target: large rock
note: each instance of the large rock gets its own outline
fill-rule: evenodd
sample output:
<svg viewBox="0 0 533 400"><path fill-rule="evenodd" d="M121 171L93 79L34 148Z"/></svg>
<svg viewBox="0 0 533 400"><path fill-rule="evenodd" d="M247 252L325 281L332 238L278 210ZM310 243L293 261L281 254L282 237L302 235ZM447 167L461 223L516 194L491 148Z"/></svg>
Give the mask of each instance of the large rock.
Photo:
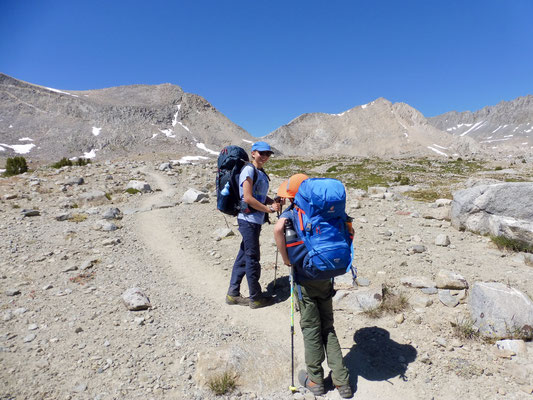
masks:
<svg viewBox="0 0 533 400"><path fill-rule="evenodd" d="M469 300L470 312L475 325L483 335L490 337L505 338L510 338L517 333L521 331L522 334L533 336L533 302L525 293L501 283L491 282L477 282L473 284Z"/></svg>
<svg viewBox="0 0 533 400"><path fill-rule="evenodd" d="M333 299L333 308L338 309L347 310L353 312L361 312L375 309L379 307L383 299L383 290L381 286L374 286L372 287L367 287L356 290L338 290Z"/></svg>
<svg viewBox="0 0 533 400"><path fill-rule="evenodd" d="M92 205L100 205L109 203L109 200L105 192L96 190L89 192L83 193L78 197L78 201L83 204Z"/></svg>
<svg viewBox="0 0 533 400"><path fill-rule="evenodd" d="M451 210L451 222L454 227L461 230L465 229L482 234L489 234L495 236L502 236L533 245L533 182L522 182L518 183L506 183L491 185L483 185L455 192Z"/></svg>
<svg viewBox="0 0 533 400"><path fill-rule="evenodd" d="M290 352L278 345L273 346L265 343L260 352L255 351L247 346L237 345L222 345L212 348L208 348L198 353L198 359L194 376L195 382L201 387L207 387L210 381L226 372L237 376L239 390L246 392L263 392L269 389L279 388L279 383L287 379L287 365L290 365ZM295 359L296 365L299 360Z"/></svg>

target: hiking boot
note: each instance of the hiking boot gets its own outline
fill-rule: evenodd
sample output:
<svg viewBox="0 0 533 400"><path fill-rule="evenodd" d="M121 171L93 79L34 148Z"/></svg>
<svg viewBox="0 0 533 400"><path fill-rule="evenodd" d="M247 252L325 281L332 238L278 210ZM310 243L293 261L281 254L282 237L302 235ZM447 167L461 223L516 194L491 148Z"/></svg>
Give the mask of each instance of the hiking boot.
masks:
<svg viewBox="0 0 533 400"><path fill-rule="evenodd" d="M349 384L344 384L346 385L340 385L336 386L337 389L339 393L342 398L351 398L353 397L353 393L351 388Z"/></svg>
<svg viewBox="0 0 533 400"><path fill-rule="evenodd" d="M298 378L300 385L304 387L313 393L313 395L318 396L325 394L325 388L323 383L321 384L316 383L310 380L305 370L300 370L298 374Z"/></svg>
<svg viewBox="0 0 533 400"><path fill-rule="evenodd" d="M260 297L256 300L250 300L249 304L250 308L254 309L261 308L268 306L269 306L275 303L275 298L273 297L261 296L263 297Z"/></svg>
<svg viewBox="0 0 533 400"><path fill-rule="evenodd" d="M226 304L231 305L238 305L247 306L251 303L249 298L245 298L240 295L234 296L232 296L228 294L225 300Z"/></svg>

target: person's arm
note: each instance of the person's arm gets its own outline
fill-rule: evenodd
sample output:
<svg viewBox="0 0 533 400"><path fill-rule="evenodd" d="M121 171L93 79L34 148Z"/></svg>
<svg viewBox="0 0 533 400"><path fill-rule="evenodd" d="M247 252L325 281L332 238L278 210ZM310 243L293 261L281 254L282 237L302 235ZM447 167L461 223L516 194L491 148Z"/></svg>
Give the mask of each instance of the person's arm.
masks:
<svg viewBox="0 0 533 400"><path fill-rule="evenodd" d="M274 227L274 236L277 246L282 258L285 265L291 266L286 247L285 234L285 222L287 218L279 218Z"/></svg>
<svg viewBox="0 0 533 400"><path fill-rule="evenodd" d="M243 184L242 183L243 189L243 200L251 207L256 210L268 213L272 213L279 210L279 204L275 203L269 206L261 203L257 199L253 197L253 182L251 177L247 177Z"/></svg>

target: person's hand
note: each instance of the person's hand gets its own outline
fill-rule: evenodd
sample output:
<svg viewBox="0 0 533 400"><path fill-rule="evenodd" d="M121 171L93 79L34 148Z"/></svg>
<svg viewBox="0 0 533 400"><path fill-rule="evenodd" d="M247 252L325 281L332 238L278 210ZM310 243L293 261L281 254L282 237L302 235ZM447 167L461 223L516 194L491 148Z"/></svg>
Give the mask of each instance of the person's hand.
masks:
<svg viewBox="0 0 533 400"><path fill-rule="evenodd" d="M279 212L280 210L280 204L276 202L274 202L271 206L271 207L275 212Z"/></svg>

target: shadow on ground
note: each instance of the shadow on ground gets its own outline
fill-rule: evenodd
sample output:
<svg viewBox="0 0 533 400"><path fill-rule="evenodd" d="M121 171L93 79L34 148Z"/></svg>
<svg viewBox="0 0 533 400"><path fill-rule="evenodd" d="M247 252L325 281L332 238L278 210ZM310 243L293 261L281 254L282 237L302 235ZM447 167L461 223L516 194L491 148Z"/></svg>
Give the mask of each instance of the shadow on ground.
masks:
<svg viewBox="0 0 533 400"><path fill-rule="evenodd" d="M288 276L282 276L277 278L274 286L274 281L270 282L265 289L266 294L272 296L276 296L276 302L282 302L286 300L290 297L290 282Z"/></svg>
<svg viewBox="0 0 533 400"><path fill-rule="evenodd" d="M344 359L346 365L350 372L350 377L351 385L355 393L357 386L357 380L359 376L371 381L385 381L398 376L407 381L405 374L409 363L413 362L416 358L417 352L415 348L409 345L398 343L390 339L390 335L388 331L382 328L376 327L366 327L356 331L354 335L354 344Z"/></svg>

